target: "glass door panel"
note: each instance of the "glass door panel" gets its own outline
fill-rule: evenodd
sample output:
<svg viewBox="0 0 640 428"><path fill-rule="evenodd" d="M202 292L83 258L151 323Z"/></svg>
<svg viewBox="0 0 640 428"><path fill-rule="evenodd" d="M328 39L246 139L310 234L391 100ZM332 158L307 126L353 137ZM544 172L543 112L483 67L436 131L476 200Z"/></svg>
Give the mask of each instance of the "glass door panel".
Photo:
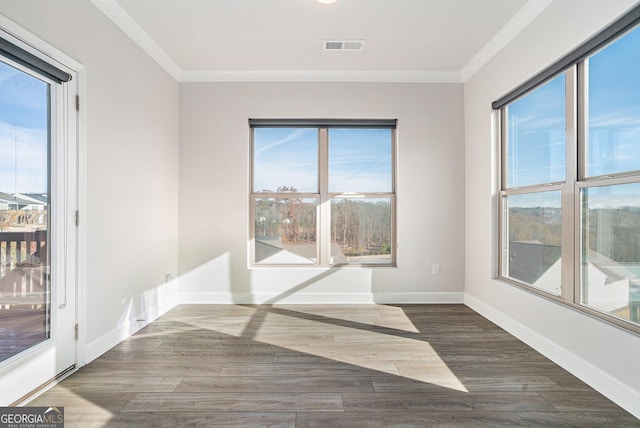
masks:
<svg viewBox="0 0 640 428"><path fill-rule="evenodd" d="M0 61L0 157L0 363L51 337L51 289L49 280L50 262L48 241L50 177L49 159L50 147L50 84Z"/></svg>

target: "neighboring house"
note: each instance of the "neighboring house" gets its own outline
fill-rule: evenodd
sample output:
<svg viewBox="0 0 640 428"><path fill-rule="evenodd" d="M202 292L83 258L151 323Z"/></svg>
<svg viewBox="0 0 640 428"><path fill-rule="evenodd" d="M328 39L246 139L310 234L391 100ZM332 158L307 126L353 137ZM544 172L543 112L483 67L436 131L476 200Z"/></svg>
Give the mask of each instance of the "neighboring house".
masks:
<svg viewBox="0 0 640 428"><path fill-rule="evenodd" d="M47 204L46 195L38 194L9 194L0 192L0 210L25 210L40 211L46 209Z"/></svg>
<svg viewBox="0 0 640 428"><path fill-rule="evenodd" d="M528 240L526 241L514 241L510 243L509 264L509 276L520 280L529 284L534 284L560 257L560 246L546 245L537 240Z"/></svg>
<svg viewBox="0 0 640 428"><path fill-rule="evenodd" d="M34 210L36 211L45 210L48 204L48 199L46 194L30 193L24 194L18 193L10 195L18 201L20 205L18 209L23 210Z"/></svg>
<svg viewBox="0 0 640 428"><path fill-rule="evenodd" d="M630 311L630 319L636 322L640 321L640 315L637 310L640 303L640 279L638 273L640 273L640 265L622 264L590 249L589 254L588 274L589 282L587 295L582 298L587 303L604 311L611 312L629 307Z"/></svg>
<svg viewBox="0 0 640 428"><path fill-rule="evenodd" d="M630 312L630 319L636 322L640 319L640 265L628 265L617 262L597 252L590 250L587 276L589 283L585 289L586 293L582 297L582 302L603 311L612 313L629 308ZM561 271L560 247L545 245L537 241L511 242L510 276L556 295L561 293L560 283ZM550 267L544 261L545 255L555 261Z"/></svg>
<svg viewBox="0 0 640 428"><path fill-rule="evenodd" d="M14 199L11 195L1 192L0 193L0 210L7 210L11 209L10 206L14 203Z"/></svg>

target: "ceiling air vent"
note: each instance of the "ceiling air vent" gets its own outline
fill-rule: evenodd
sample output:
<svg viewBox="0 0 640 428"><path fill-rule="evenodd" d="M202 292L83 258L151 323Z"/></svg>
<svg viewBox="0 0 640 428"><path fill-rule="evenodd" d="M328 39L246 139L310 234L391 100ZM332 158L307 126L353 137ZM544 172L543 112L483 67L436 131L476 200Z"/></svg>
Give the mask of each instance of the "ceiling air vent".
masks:
<svg viewBox="0 0 640 428"><path fill-rule="evenodd" d="M362 50L364 45L364 40L324 40L324 49L328 51L353 51Z"/></svg>

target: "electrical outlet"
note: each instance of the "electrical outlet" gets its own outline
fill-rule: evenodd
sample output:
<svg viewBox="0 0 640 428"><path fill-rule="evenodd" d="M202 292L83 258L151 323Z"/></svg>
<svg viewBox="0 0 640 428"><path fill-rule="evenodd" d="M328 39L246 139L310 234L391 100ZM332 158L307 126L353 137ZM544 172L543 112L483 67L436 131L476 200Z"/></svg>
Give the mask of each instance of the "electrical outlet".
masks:
<svg viewBox="0 0 640 428"><path fill-rule="evenodd" d="M440 273L440 264L433 264L432 267L432 274L435 275L439 275Z"/></svg>

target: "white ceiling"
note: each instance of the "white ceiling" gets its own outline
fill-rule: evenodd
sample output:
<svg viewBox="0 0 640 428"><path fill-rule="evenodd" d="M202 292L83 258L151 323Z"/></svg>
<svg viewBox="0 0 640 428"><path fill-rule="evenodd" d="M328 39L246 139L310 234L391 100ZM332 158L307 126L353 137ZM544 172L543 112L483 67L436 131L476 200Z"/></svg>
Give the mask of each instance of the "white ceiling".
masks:
<svg viewBox="0 0 640 428"><path fill-rule="evenodd" d="M429 81L462 82L471 75L550 4L554 0L340 0L332 5L323 5L314 0L92 0L99 8L162 66L179 81L311 80L346 81ZM365 39L362 51L324 51L323 40Z"/></svg>

